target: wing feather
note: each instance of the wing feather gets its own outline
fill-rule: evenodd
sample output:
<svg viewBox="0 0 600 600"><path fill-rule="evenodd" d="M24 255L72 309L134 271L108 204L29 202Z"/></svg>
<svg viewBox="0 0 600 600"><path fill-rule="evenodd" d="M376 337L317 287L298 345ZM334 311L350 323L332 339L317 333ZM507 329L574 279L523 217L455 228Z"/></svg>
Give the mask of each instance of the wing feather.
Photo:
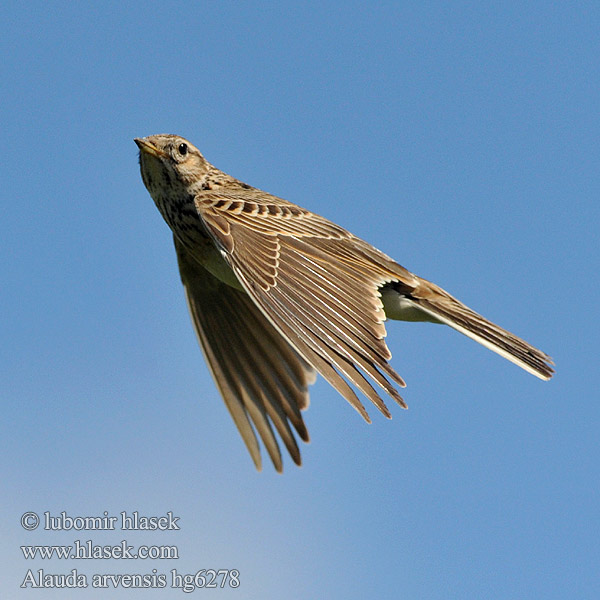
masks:
<svg viewBox="0 0 600 600"><path fill-rule="evenodd" d="M283 442L294 461L300 465L300 452L289 424L291 423L302 440L308 441L308 433L300 412L308 403L308 385L314 381L314 370L265 318L248 295L218 280L191 257L186 248L175 239L180 271L192 319L202 348L216 383L257 468L261 468L260 450L255 430L261 438L276 469L282 471L282 459L273 427Z"/></svg>
<svg viewBox="0 0 600 600"><path fill-rule="evenodd" d="M379 290L382 285L398 279L399 273L407 273L405 285L411 285L414 277L382 253L375 258L372 253L379 253L340 227L319 216L298 208L293 212L286 210L288 205L263 193L253 195L251 190L244 190L238 198L233 191L204 193L196 198L196 205L208 228L242 285L265 315L307 361L311 364L366 418L366 411L354 393L349 395L347 381L355 386L386 416L390 416L389 410L370 382L375 383L401 405L406 406L394 385L405 386L403 380L388 363L391 355L385 343L385 316ZM253 201L251 209L244 211L236 201L242 196ZM213 228L210 224L215 219L226 219L228 227ZM340 378L346 380L346 385L341 387Z"/></svg>

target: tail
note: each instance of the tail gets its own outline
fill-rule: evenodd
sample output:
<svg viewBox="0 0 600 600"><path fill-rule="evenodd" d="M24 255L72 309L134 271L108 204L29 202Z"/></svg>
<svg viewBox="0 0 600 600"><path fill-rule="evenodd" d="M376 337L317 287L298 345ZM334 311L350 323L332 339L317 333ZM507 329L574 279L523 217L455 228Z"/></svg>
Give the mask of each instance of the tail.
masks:
<svg viewBox="0 0 600 600"><path fill-rule="evenodd" d="M543 380L549 380L554 372L552 359L548 355L534 347L522 339L496 325L463 304L439 287L434 284L419 278L419 285L412 289L402 289L402 284L391 284L402 297L403 303L423 312L434 320L445 324L474 340L512 362L525 370Z"/></svg>

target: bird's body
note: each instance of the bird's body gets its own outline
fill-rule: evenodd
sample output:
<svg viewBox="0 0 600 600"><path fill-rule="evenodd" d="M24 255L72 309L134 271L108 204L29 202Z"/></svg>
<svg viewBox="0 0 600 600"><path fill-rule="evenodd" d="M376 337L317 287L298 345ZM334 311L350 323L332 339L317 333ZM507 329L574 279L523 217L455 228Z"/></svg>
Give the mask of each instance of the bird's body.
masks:
<svg viewBox="0 0 600 600"><path fill-rule="evenodd" d="M180 136L158 135L136 140L140 150L140 163L143 181L173 233L181 275L194 325L212 374L258 469L262 465L255 430L260 435L277 470L282 468L281 456L273 430L274 426L294 460L300 465L300 455L290 424L304 441L309 439L300 411L308 406L308 387L318 372L369 421L365 408L350 383L389 417L389 411L371 383L375 383L402 406L406 406L396 389L406 384L388 363L391 356L385 342L385 318L446 323L544 380L553 376L549 356L477 314L440 288L410 272L377 249L321 216L244 183L211 166L194 146Z"/></svg>

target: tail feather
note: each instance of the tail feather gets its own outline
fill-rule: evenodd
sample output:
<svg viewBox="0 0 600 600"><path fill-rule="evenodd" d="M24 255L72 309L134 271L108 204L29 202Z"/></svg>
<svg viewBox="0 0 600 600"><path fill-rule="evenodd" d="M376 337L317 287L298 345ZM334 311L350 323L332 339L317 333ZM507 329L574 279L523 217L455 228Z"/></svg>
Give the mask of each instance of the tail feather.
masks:
<svg viewBox="0 0 600 600"><path fill-rule="evenodd" d="M404 296L406 301L435 319L453 328L507 359L532 374L544 380L549 380L554 372L552 359L546 354L520 338L493 323L463 304L439 287L422 279L422 284Z"/></svg>

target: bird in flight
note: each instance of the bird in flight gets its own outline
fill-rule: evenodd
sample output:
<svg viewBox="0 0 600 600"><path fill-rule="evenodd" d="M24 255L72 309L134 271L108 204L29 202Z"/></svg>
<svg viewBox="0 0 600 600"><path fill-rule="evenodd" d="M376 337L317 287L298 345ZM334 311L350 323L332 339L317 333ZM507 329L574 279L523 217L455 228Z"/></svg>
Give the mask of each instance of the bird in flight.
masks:
<svg viewBox="0 0 600 600"><path fill-rule="evenodd" d="M173 234L180 273L195 330L215 382L257 468L261 470L259 435L277 471L281 472L283 467L276 431L296 465L302 462L294 431L304 442L310 439L301 412L309 406L308 387L320 373L367 421L371 422L359 394L371 401L389 419L390 413L380 394L381 390L403 407L407 406L397 390L406 384L389 363L391 354L385 342L385 320L422 321L446 324L545 381L553 375L551 357L471 310L440 287L408 271L379 250L329 220L285 200L241 182L211 165L194 145L178 135L162 134L136 139L143 182Z"/></svg>

